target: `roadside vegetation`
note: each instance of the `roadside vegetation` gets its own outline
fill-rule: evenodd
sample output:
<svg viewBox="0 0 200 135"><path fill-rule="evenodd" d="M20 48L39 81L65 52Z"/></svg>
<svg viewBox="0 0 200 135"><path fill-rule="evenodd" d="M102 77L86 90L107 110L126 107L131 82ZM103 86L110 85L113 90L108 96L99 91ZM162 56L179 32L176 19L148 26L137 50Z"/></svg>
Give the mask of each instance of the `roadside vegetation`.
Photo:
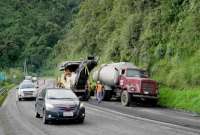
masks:
<svg viewBox="0 0 200 135"><path fill-rule="evenodd" d="M164 107L174 108L176 109L187 110L187 111L200 113L200 90L199 88L193 89L175 89L167 87L161 87L160 92L160 97L159 104Z"/></svg>
<svg viewBox="0 0 200 135"><path fill-rule="evenodd" d="M9 90L15 86L15 84L8 82L4 81L6 82L1 82L0 85L1 86L0 89L3 88L7 90ZM2 105L7 96L7 93L3 94L5 95L0 95L0 107Z"/></svg>
<svg viewBox="0 0 200 135"><path fill-rule="evenodd" d="M9 69L3 72L7 73L6 74L6 80L2 81L0 81L0 89L3 89L1 88L8 90L12 89L14 86L19 84L23 78L23 74L21 70L19 69L9 68L11 69ZM3 94L5 95L0 95L0 107L7 96L7 93Z"/></svg>

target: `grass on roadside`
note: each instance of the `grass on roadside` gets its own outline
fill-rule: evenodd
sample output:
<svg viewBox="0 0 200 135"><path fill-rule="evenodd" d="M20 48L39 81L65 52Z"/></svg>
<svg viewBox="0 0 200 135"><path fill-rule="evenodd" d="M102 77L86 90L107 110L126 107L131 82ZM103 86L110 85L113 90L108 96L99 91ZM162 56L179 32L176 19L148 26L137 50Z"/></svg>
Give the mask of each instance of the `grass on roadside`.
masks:
<svg viewBox="0 0 200 135"><path fill-rule="evenodd" d="M200 88L191 89L183 90L174 89L166 87L161 87L160 90L160 97L159 104L164 107L179 109L181 109L194 112L200 113Z"/></svg>
<svg viewBox="0 0 200 135"><path fill-rule="evenodd" d="M7 96L7 93L3 95L0 95L0 107L2 105ZM7 84L3 87L8 90L10 90L13 86L14 88L14 84L6 83Z"/></svg>

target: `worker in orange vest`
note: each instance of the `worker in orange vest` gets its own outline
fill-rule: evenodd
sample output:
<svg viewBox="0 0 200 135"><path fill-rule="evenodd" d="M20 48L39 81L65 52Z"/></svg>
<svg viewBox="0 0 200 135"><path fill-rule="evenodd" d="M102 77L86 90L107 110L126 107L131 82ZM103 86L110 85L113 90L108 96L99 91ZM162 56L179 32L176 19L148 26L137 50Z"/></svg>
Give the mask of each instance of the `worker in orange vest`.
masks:
<svg viewBox="0 0 200 135"><path fill-rule="evenodd" d="M103 93L104 87L100 82L101 81L97 81L96 88L96 93L97 103L99 104L102 100Z"/></svg>

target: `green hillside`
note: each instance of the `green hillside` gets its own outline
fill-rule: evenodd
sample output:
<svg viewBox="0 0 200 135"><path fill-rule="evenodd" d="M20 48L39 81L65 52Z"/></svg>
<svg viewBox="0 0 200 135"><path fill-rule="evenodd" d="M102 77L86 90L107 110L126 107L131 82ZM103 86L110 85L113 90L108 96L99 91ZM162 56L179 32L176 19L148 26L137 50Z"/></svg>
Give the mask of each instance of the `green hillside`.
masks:
<svg viewBox="0 0 200 135"><path fill-rule="evenodd" d="M170 86L182 88L199 86L200 82L200 14L200 0L175 0L171 1L161 0L84 0L80 6L80 10L72 22L72 28L69 32L65 33L65 38L56 45L51 58L55 60L53 64L54 64L64 59L77 59L81 57L85 57L90 54L100 56L101 60L100 61L101 63L113 61L130 61L143 68L148 69L153 77L159 81ZM51 65L52 61L48 63Z"/></svg>
<svg viewBox="0 0 200 135"><path fill-rule="evenodd" d="M43 0L1 0L0 3L0 64L0 70L1 68L5 69L13 67L15 68L23 65L24 60L27 59L29 68L30 71L37 72L37 71L45 61L53 49L58 40L62 38L63 34L68 31L68 25L72 18L73 14L78 12L79 0L47 0L49 1Z"/></svg>

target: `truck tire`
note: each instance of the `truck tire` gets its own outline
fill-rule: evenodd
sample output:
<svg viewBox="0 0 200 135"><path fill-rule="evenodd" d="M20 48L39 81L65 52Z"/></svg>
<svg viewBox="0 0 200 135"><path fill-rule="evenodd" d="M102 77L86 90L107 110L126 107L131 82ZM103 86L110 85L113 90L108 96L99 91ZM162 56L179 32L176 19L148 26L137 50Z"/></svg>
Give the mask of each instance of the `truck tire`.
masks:
<svg viewBox="0 0 200 135"><path fill-rule="evenodd" d="M110 101L110 100L112 96L112 91L108 90L106 91L104 91L103 96L103 100L106 101Z"/></svg>
<svg viewBox="0 0 200 135"><path fill-rule="evenodd" d="M90 98L90 93L88 92L86 93L85 93L81 96L81 100L84 101L88 101Z"/></svg>
<svg viewBox="0 0 200 135"><path fill-rule="evenodd" d="M150 100L150 102L151 106L156 107L158 103L158 99L154 99Z"/></svg>
<svg viewBox="0 0 200 135"><path fill-rule="evenodd" d="M123 106L129 106L129 105L131 101L131 95L132 94L128 93L128 91L124 90L121 94L121 102Z"/></svg>

